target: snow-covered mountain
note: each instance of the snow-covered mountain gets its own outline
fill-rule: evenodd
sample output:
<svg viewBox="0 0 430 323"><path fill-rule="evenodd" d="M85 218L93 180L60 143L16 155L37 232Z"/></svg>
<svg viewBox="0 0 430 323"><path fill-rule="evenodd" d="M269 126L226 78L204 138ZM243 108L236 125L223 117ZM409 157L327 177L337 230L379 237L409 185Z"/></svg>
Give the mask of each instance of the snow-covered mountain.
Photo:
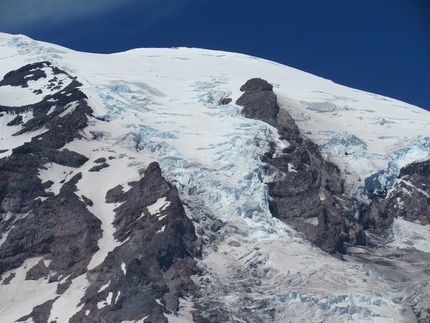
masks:
<svg viewBox="0 0 430 323"><path fill-rule="evenodd" d="M239 54L190 48L138 49L111 55L83 53L16 35L0 34L0 305L0 322L426 322L430 321L430 134L430 113L411 104L338 85L330 81L270 61Z"/></svg>

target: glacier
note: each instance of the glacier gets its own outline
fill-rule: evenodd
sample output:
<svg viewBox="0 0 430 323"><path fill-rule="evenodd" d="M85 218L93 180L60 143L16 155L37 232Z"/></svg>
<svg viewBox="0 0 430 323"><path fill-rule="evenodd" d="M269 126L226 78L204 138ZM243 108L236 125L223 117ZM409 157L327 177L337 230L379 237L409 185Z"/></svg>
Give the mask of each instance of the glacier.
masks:
<svg viewBox="0 0 430 323"><path fill-rule="evenodd" d="M289 67L240 54L189 48L165 49L137 49L110 55L80 53L20 36L0 34L0 74L31 62L48 61L77 77L94 113L81 137L68 143L62 148L88 156L89 162L78 169L51 163L39 171L39 177L45 182L50 180L54 183L49 190L57 196L63 182L80 172L84 174L77 186L80 195L92 200L94 205L88 208L102 223L103 236L88 268L93 269L102 263L110 252L122 244L114 236L114 210L119 204L105 204L106 191L120 184L126 192L152 161L158 162L165 178L177 187L179 195L202 243L202 258L196 260L201 274L193 276L199 287L199 298L181 298L179 312L164 315L169 322L192 322L191 312L200 309L202 317L216 317L221 322L414 322L419 320L402 290L407 287L418 299L430 291L429 285L418 288L429 277L423 274L429 263L418 264L418 274L411 273L409 286L399 274L405 263L392 261L388 269L373 265L369 258L381 261L390 253L428 253L428 225L413 233L419 225L395 219L391 242L374 252L363 246L352 246L344 260L334 258L306 240L304 235L271 215L267 184L283 174L267 174L261 157L273 147L278 155L290 145L268 124L241 116L241 108L234 103L240 95L239 87L252 77L263 77L273 84L280 107L291 114L304 136L319 145L323 156L338 166L346 181L346 192L368 202L369 193L386 188L388 193L395 186L400 169L410 163L430 159L430 140L427 134L430 124L429 113L407 103L348 88ZM17 272L10 284L0 286L7 296L0 303L0 314L9 322L29 313L31 309L56 295L52 285L39 281L25 281L25 269L31 265L23 264L16 270L5 272L4 277ZM81 300L90 283L84 274L75 278L67 291L53 305L49 319L64 323L82 308ZM36 135L27 133L6 144L17 130L6 126L12 116L1 117L1 148L12 150ZM101 174L88 172L95 160L108 156L112 157ZM99 303L100 309L112 303L113 293ZM30 302L25 290L38 291L39 295ZM430 300L413 306L424 311ZM10 101L2 99L0 91L0 105L9 105ZM72 305L66 313L62 311L66 303ZM157 201L155 205L161 210L165 204ZM234 99L226 104L219 104L226 98ZM142 319L122 322L146 322Z"/></svg>

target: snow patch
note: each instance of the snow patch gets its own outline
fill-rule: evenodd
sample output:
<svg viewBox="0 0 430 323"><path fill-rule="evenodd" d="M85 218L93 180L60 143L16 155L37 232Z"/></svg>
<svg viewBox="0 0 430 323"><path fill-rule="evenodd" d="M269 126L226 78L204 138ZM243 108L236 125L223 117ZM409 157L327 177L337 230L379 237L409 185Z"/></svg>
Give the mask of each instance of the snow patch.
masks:
<svg viewBox="0 0 430 323"><path fill-rule="evenodd" d="M37 80L29 80L27 83L27 87L5 85L7 86L0 86L0 105L11 107L25 106L38 103L43 100L44 96L58 92L62 90L72 82L71 77L64 73L56 74L55 75L51 67L46 66L40 69L46 74L46 77L42 77ZM37 94L40 89L43 93Z"/></svg>
<svg viewBox="0 0 430 323"><path fill-rule="evenodd" d="M179 298L179 307L177 314L168 314L164 313L164 315L167 319L169 323L187 323L195 321L193 319L192 312L195 311L194 304L189 298Z"/></svg>
<svg viewBox="0 0 430 323"><path fill-rule="evenodd" d="M395 218L393 224L393 241L387 245L403 249L409 249L414 248L421 251L429 253L430 251L429 236L430 238L430 225L423 225L407 221L401 218Z"/></svg>
<svg viewBox="0 0 430 323"><path fill-rule="evenodd" d="M126 320L120 322L122 323L144 323L144 322L149 316L150 315L146 316L139 320Z"/></svg>
<svg viewBox="0 0 430 323"><path fill-rule="evenodd" d="M98 309L100 309L106 306L112 305L112 302L113 292L109 292L108 296L107 296L106 300L101 301L100 300L97 304Z"/></svg>
<svg viewBox="0 0 430 323"><path fill-rule="evenodd" d="M109 282L102 286L100 288L98 292L99 293L101 293L103 291L107 288L108 288L111 282L110 280Z"/></svg>
<svg viewBox="0 0 430 323"><path fill-rule="evenodd" d="M115 299L114 303L115 305L118 301L121 294L121 291L118 291L118 293Z"/></svg>
<svg viewBox="0 0 430 323"><path fill-rule="evenodd" d="M61 118L67 115L72 113L76 108L79 104L79 102L75 101L70 103L66 106L64 111L58 116L61 117Z"/></svg>
<svg viewBox="0 0 430 323"><path fill-rule="evenodd" d="M53 182L51 186L46 191L51 192L56 195L59 194L61 188L63 184L73 177L77 172L76 168L61 165L54 163L47 163L49 164L44 164L42 169L39 169L38 177L40 178L43 183L49 181Z"/></svg>
<svg viewBox="0 0 430 323"><path fill-rule="evenodd" d="M0 150L7 150L4 152L0 152L0 158L7 157L12 154L12 149L16 148L23 145L25 143L31 141L33 137L40 135L48 130L44 127L37 130L29 132L25 132L19 135L14 135L22 129L22 124L12 126L7 124L15 119L18 115L10 113L6 113L2 116L0 116ZM25 123L33 117L33 113L30 111L19 114L24 118L22 120L23 124Z"/></svg>
<svg viewBox="0 0 430 323"><path fill-rule="evenodd" d="M304 218L304 222L311 225L316 226L319 224L319 220L318 217L314 217L305 219Z"/></svg>
<svg viewBox="0 0 430 323"><path fill-rule="evenodd" d="M318 193L319 198L322 202L323 201L326 199L326 196L323 190L321 188Z"/></svg>
<svg viewBox="0 0 430 323"><path fill-rule="evenodd" d="M1 317L0 321L5 322L14 322L26 314L31 313L34 307L58 296L56 293L58 283L48 283L48 281L43 278L36 280L25 280L27 271L39 262L43 257L28 258L19 268L8 271L2 274L2 284L0 285L2 294L0 298L0 309ZM8 284L4 284L4 279L10 277L10 275L15 275Z"/></svg>
<svg viewBox="0 0 430 323"><path fill-rule="evenodd" d="M67 323L73 315L80 311L85 304L78 305L81 303L81 299L85 296L85 290L89 287L90 283L86 278L86 274L82 274L84 275L79 276L72 280L70 287L53 303L48 322L55 321L59 323Z"/></svg>
<svg viewBox="0 0 430 323"><path fill-rule="evenodd" d="M297 172L297 171L294 166L293 164L289 163L288 164L288 172Z"/></svg>
<svg viewBox="0 0 430 323"><path fill-rule="evenodd" d="M164 232L166 225L163 225L161 229L156 232L156 233L160 233Z"/></svg>
<svg viewBox="0 0 430 323"><path fill-rule="evenodd" d="M146 207L151 215L159 216L161 211L165 210L170 204L170 201L166 201L166 197L161 197L163 198L160 198L153 204ZM158 219L161 220L161 219L162 218Z"/></svg>

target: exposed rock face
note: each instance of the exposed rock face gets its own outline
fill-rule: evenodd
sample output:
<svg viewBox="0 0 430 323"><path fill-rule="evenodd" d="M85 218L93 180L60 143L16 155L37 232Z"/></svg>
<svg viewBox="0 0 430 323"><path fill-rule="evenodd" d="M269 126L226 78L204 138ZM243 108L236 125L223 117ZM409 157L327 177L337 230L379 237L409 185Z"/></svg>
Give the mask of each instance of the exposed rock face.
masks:
<svg viewBox="0 0 430 323"><path fill-rule="evenodd" d="M302 136L294 121L286 111L278 108L275 95L266 81L259 79L251 79L241 89L246 91L236 103L244 106L242 112L245 117L261 120L277 128L280 138L288 140L289 146L280 153L274 142L270 150L261 158L267 164L266 173L276 180L268 184L271 211L274 216L284 221L306 235L309 240L326 252L342 257L346 253L363 263L367 263L397 283L403 283L406 278L393 274L398 265L398 273L407 271L403 262L389 261L398 257L403 257L418 267L424 272L428 271L427 253L421 253L419 257L413 253L401 252L397 254L390 254L385 244L392 232L391 227L394 218L399 217L411 222L426 224L430 223L430 161L416 162L401 169L397 178L389 178L396 183L390 191L379 182L379 176L384 174L378 173L366 179L364 191L369 198L369 202L358 201L345 195L343 178L338 168L322 157L317 146ZM410 283L414 286L404 299L411 307L419 323L429 321L428 299L421 296L427 294L428 285L420 283L427 278L418 278L417 282ZM382 250L373 254L365 248L350 246L373 245ZM368 237L363 230L368 230Z"/></svg>
<svg viewBox="0 0 430 323"><path fill-rule="evenodd" d="M80 84L75 78L46 62L28 65L7 74L0 85L29 89L40 101L20 107L0 106L1 123L16 138L31 137L12 147L0 147L0 273L0 283L5 289L20 280L47 286L46 298L28 307L19 321L55 322L58 309L63 310L70 294L80 292L67 319L71 322L117 322L128 321L167 322L166 314L178 314L182 299L189 298L195 310L191 310L194 322L281 321L277 305L294 308L294 301L315 302L317 311L326 311L329 305L335 313L349 296L313 298L296 292L306 286L306 280L316 277L317 283L331 275L330 269L320 277L313 268L322 258L309 262L312 272L302 270L290 275L289 264L280 268L273 261L272 247L279 248L275 255L283 254L292 244L279 245L271 243L283 241L287 236L271 236L266 244L259 244L263 231L259 227L255 238L235 222L223 221L205 210L207 200L199 198L199 186L205 181L195 181L186 195L188 211L199 225L198 234L186 213L177 189L165 179L157 162L142 166L134 160L126 167L139 167L126 174L134 177L135 182L112 182L99 190L87 179L102 178L108 171L111 176L117 169L122 152L115 156L111 145L108 154L99 145L86 156L65 148L66 144L80 138L82 143L104 137L102 132L93 133L93 138L87 139L89 119L93 117L85 95L79 88ZM401 301L392 301L396 304L408 303L419 321L429 321L429 300L422 295L429 295L430 285L420 283L428 280L428 252L404 252L397 248L392 251L356 246L368 244L372 237L364 234L366 228L385 234L396 215L417 223L429 224L430 204L430 162L426 161L412 164L402 169L393 190L387 190L377 182L378 174L365 180L370 204L363 204L345 195L342 175L336 166L322 157L317 146L302 135L292 117L279 106L272 86L263 79L251 79L240 89L245 92L237 101L246 117L263 121L276 129L281 139L288 142L286 149L278 147L275 141L271 142L269 151L261 157L266 175L272 179L267 185L272 215L294 227L324 251L339 257L345 253L360 260L359 264L372 265L396 283L395 288L406 290ZM197 267L197 259L201 256L200 243L197 234L210 249ZM381 298L362 298L367 305L378 307ZM232 98L224 97L214 104L229 106ZM348 305L354 316L359 305L354 299ZM412 279L407 275L417 270L413 266L420 266L420 276ZM265 229L277 222L268 216ZM40 179L49 171L55 174L48 180ZM44 87L33 88L35 81L39 84L45 78ZM261 187L262 171L257 169L258 183ZM104 122L109 118L98 118L97 127ZM285 290L278 289L277 283L288 285ZM65 176L56 180L58 168ZM330 257L324 257L337 264L342 263ZM397 262L398 257L406 259L405 263Z"/></svg>
<svg viewBox="0 0 430 323"><path fill-rule="evenodd" d="M33 311L29 314L25 316L24 316L18 320L19 322L24 321L31 319L36 323L43 323L48 322L50 314L50 310L55 300L54 298L54 300L50 300L42 304L35 307Z"/></svg>
<svg viewBox="0 0 430 323"><path fill-rule="evenodd" d="M79 90L80 83L66 73L46 62L28 65L7 74L0 85L27 88L30 81L61 74L61 79L68 79L69 84L63 87L55 77L47 82L48 94L43 91L33 92L41 99L37 103L20 107L0 107L0 116L17 115L6 127L18 127L14 137L36 131L41 132L30 140L10 150L1 150L10 154L0 160L0 278L1 284L8 284L15 278L15 274L4 276L6 271L20 267L28 258L41 257L35 265L27 270L26 280L46 279L57 286L57 296L33 308L22 320L31 319L36 322L47 322L53 305L58 297L69 289L76 277L84 275L90 283L82 300L84 306L71 318L70 322L117 322L125 320L139 320L144 317L153 322L167 322L164 314L178 311L179 298L195 295L198 289L189 276L198 272L194 260L200 253L193 225L186 215L176 189L162 177L158 163L149 165L140 181L129 184L133 187L125 193L121 186L109 190L106 199L106 203L117 203L115 223L118 245L102 263L89 272L87 268L93 256L99 249L98 242L102 236L101 221L88 209L94 204L91 200L77 193L77 186L83 175L78 171L67 181L62 182L58 193L50 192L53 181L42 182L38 175L47 165L52 163L77 169L88 161L88 157L62 147L76 138L82 138L81 132L87 125L92 112L86 101L86 95ZM109 165L103 157L94 161L96 165L88 170L96 173Z"/></svg>
<svg viewBox="0 0 430 323"><path fill-rule="evenodd" d="M375 234L373 236L377 241L368 241L372 244L378 245L379 237L389 237L393 221L396 217L400 217L408 221L420 224L425 225L430 223L430 191L429 187L430 183L430 161L415 162L404 167L400 170L394 185L389 191L385 188L369 194L370 203L361 205L360 214L360 221L365 229ZM370 178L376 178L378 174L376 174Z"/></svg>
<svg viewBox="0 0 430 323"><path fill-rule="evenodd" d="M261 158L268 165L266 172L270 175L276 174L277 180L268 184L269 192L272 199L270 207L273 215L285 221L307 236L309 240L331 254L345 254L344 243L359 245L367 244L364 229L370 229L373 233L386 234L395 217L399 216L409 221L425 224L430 223L430 161L416 162L401 169L395 187L389 192L376 181L378 174L365 180L370 203L358 202L344 194L344 181L337 167L323 158L315 144L301 136L300 132L293 119L287 111L279 109L272 87L267 81L260 79L250 79L240 89L245 92L235 103L243 106L242 114L246 117L263 121L277 128L280 138L288 141L289 145L281 154L277 152L274 142L271 150Z"/></svg>
<svg viewBox="0 0 430 323"><path fill-rule="evenodd" d="M45 260L51 260L49 268L61 274L68 274L73 271L71 279L83 272L89 260L88 256L97 251L97 240L101 237L100 222L95 216L88 211L86 207L74 192L76 188L75 184L79 179L79 174L63 185L59 194L48 198L43 202L34 201L29 212L25 215L17 214L4 224L11 228L8 234L8 238L0 248L0 272L19 266L25 259L37 255L46 255ZM25 205L27 201L22 201Z"/></svg>
<svg viewBox="0 0 430 323"><path fill-rule="evenodd" d="M220 100L219 103L221 105L225 105L229 104L232 100L231 98L224 98Z"/></svg>
<svg viewBox="0 0 430 323"><path fill-rule="evenodd" d="M356 209L353 202L344 196L343 181L338 168L333 164L323 159L316 145L310 141L302 137L298 128L291 116L285 110L280 110L272 86L262 79L252 79L240 88L245 92L235 103L245 106L242 112L245 117L261 120L277 128L281 138L288 140L289 146L283 150L282 154L276 154L275 144L271 145L273 149L263 156L262 160L268 164L267 173L272 174L276 173L279 180L268 184L270 195L272 199L270 205L273 216L285 221L306 235L308 239L327 252L339 255L345 253L344 243L365 244L365 235L362 227L354 216Z"/></svg>
<svg viewBox="0 0 430 323"><path fill-rule="evenodd" d="M385 194L371 194L371 203L362 211L362 221L365 226L376 232L381 233L392 224L394 218L399 217L411 222L419 223L424 225L430 223L430 161L415 162L404 167L400 171L394 186L388 193L385 189Z"/></svg>
<svg viewBox="0 0 430 323"><path fill-rule="evenodd" d="M29 64L8 73L4 77L0 82L0 86L8 85L13 86L28 87L28 81L36 81L47 76L45 72L40 68L52 65L48 62L38 62L40 63Z"/></svg>
<svg viewBox="0 0 430 323"><path fill-rule="evenodd" d="M133 183L132 188L124 194L119 187L109 191L107 202L123 202L116 209L115 225L117 238L122 244L111 252L103 263L87 274L92 286L86 291L85 304L81 311L72 318L71 322L80 322L89 318L95 322L118 322L124 320L138 320L143 317L152 322L168 322L163 313L177 312L179 303L179 298L197 294L197 287L189 276L198 273L194 260L200 253L193 225L186 215L176 189L163 178L158 163L153 163L148 166L141 181ZM109 295L115 302L106 302ZM102 301L105 300L106 306L99 308ZM104 285L109 287L101 289Z"/></svg>
<svg viewBox="0 0 430 323"><path fill-rule="evenodd" d="M57 150L73 139L80 137L79 131L87 125L87 120L92 111L84 100L86 96L78 89L79 83L69 76L72 82L63 91L41 97L40 102L24 107L0 107L6 113L13 113L20 117L21 129L13 135L18 136L28 132L47 129L33 139L13 149L12 154L6 158L0 159L0 212L1 216L0 227L1 234L7 234L7 238L0 247L0 274L9 269L20 266L25 259L39 255L46 255L46 259L51 261L48 268L62 274L74 272L70 279L83 271L91 256L97 249L97 240L101 237L100 221L87 210L86 206L75 193L76 185L80 178L78 174L65 183L57 196L45 191L51 184L42 182L37 175L47 162L76 168L84 164L88 158L75 152L67 150ZM19 70L8 73L0 84L6 85L26 87L29 79L38 79L47 75L40 68L52 68L54 74L69 75L46 62L26 65ZM21 114L33 113L33 118L24 123ZM72 102L76 105L74 109L69 109ZM64 117L66 110L71 111ZM17 124L13 122L10 126Z"/></svg>
<svg viewBox="0 0 430 323"><path fill-rule="evenodd" d="M396 214L406 220L423 224L430 224L430 160L413 163L401 169L399 176L399 180L394 190L389 196L389 200L387 204L389 213Z"/></svg>
<svg viewBox="0 0 430 323"><path fill-rule="evenodd" d="M240 89L244 93L236 102L236 104L243 106L242 114L246 117L263 121L277 128L277 117L279 110L276 96L272 90L273 87L267 81L260 79L251 79L244 84Z"/></svg>
<svg viewBox="0 0 430 323"><path fill-rule="evenodd" d="M286 174L280 182L269 183L269 193L272 197L271 208L273 215L285 221L306 235L308 239L329 253L345 253L344 243L365 244L365 236L362 227L354 217L354 204L347 198L342 196L343 191L341 179L336 166L324 161L316 150L298 148L289 152L285 156L272 159L266 157L264 161ZM303 156L305 156L307 163L303 162Z"/></svg>

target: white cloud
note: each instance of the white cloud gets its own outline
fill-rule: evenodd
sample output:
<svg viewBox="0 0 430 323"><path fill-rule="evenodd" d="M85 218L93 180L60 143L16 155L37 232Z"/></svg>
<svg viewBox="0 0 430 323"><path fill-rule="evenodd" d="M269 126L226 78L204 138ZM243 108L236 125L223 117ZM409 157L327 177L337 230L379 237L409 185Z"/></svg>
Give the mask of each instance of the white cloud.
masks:
<svg viewBox="0 0 430 323"><path fill-rule="evenodd" d="M21 28L38 27L47 27L69 22L81 18L88 18L104 14L117 8L126 6L133 2L137 1L148 9L144 14L145 19L153 21L156 16L164 16L177 12L177 10L190 2L190 0L0 0L0 31L13 32L20 32ZM150 13L156 13L155 16Z"/></svg>
<svg viewBox="0 0 430 323"><path fill-rule="evenodd" d="M114 9L117 6L131 0L4 0L0 2L0 28L14 29L31 25L35 23L55 24L72 20L77 18L100 14L108 10Z"/></svg>

